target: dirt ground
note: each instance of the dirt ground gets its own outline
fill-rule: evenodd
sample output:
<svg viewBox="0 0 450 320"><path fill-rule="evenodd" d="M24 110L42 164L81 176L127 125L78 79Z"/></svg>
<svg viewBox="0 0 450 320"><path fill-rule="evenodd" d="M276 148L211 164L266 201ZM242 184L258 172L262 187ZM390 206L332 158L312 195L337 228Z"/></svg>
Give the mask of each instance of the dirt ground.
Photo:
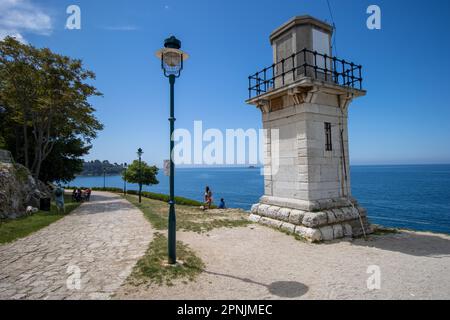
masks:
<svg viewBox="0 0 450 320"><path fill-rule="evenodd" d="M251 225L246 227L216 229L204 234L189 232L178 232L178 239L189 245L206 264L205 271L193 282L185 284L178 282L172 287L153 285L149 287L133 287L127 284L122 286L115 295L115 299L311 299L450 299L450 236L406 231L396 234L373 236L367 242L363 239L343 241L324 244L310 244L295 239L294 237L260 225Z"/></svg>

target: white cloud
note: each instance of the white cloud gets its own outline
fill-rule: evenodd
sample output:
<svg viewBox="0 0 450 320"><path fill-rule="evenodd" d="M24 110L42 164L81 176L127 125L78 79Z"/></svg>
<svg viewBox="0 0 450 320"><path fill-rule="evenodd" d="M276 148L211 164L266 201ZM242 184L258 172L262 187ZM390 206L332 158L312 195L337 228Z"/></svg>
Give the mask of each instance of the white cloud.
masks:
<svg viewBox="0 0 450 320"><path fill-rule="evenodd" d="M52 30L52 24L51 17L40 8L28 0L0 0L0 39L2 39L9 35L15 37L19 40L25 42L23 34L30 33L45 35L49 35Z"/></svg>
<svg viewBox="0 0 450 320"><path fill-rule="evenodd" d="M139 29L138 27L130 25L125 25L123 26L107 26L102 28L109 31L134 31Z"/></svg>

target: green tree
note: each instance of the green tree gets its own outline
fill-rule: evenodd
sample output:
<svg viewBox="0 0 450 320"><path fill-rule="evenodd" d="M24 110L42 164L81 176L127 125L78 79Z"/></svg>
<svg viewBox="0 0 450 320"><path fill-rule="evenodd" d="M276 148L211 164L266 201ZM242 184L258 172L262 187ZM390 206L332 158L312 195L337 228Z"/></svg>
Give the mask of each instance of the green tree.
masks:
<svg viewBox="0 0 450 320"><path fill-rule="evenodd" d="M102 95L97 89L88 83L95 79L95 74L83 67L81 60L75 59L57 54L46 48L40 49L19 42L11 37L6 37L0 44L0 101L6 110L0 134L4 138L6 146L12 151L17 161L27 166L35 177L40 178L48 173L42 173L43 163L51 156L55 161L59 156L63 157L61 146L71 144L72 157L87 151L91 141L103 127L94 115L95 110L88 101L90 97ZM74 139L78 141L79 148L75 150ZM66 139L72 140L66 143Z"/></svg>
<svg viewBox="0 0 450 320"><path fill-rule="evenodd" d="M4 114L6 110L1 104L1 100L0 103L0 124L3 126L5 120L5 116ZM6 142L4 136L4 134L1 129L0 132L0 149L2 149L6 148Z"/></svg>
<svg viewBox="0 0 450 320"><path fill-rule="evenodd" d="M55 144L52 151L47 158L43 161L40 176L40 180L45 181L68 183L74 179L76 175L81 173L83 169L83 161L81 157L88 153L91 147L90 145L86 145L81 139L72 136L60 140Z"/></svg>
<svg viewBox="0 0 450 320"><path fill-rule="evenodd" d="M3 41L0 41L0 94L1 102L6 111L6 115L2 122L3 130L8 130L7 125L12 123L15 127L13 133L18 139L22 138L20 142L22 147L18 151L22 154L16 161L22 162L25 166L29 168L29 139L30 125L28 117L30 113L31 106L37 99L37 87L36 87L38 71L33 57L37 55L33 47L25 45L10 37L6 37ZM17 150L19 142L16 141Z"/></svg>
<svg viewBox="0 0 450 320"><path fill-rule="evenodd" d="M139 160L134 160L132 164L130 164L126 171L122 171L122 178L126 181L130 183L134 183L139 184L140 189L142 189L142 185L148 185L146 186L158 184L160 183L157 179L157 175L159 170L156 166L150 166L145 162L141 160L141 176L140 171Z"/></svg>

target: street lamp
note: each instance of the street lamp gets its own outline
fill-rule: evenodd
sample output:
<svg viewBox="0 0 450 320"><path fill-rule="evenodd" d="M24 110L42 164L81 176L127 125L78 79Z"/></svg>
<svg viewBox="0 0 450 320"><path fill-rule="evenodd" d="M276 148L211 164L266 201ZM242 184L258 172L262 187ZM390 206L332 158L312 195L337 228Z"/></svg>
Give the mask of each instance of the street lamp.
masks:
<svg viewBox="0 0 450 320"><path fill-rule="evenodd" d="M169 264L176 264L176 218L174 198L174 164L172 156L174 145L173 135L175 118L174 115L174 89L175 79L179 77L183 68L183 62L188 59L189 55L180 50L181 46L181 41L172 36L164 41L164 48L156 52L156 56L160 59L162 68L165 76L169 78L170 90L170 159L170 187L168 233L168 260Z"/></svg>
<svg viewBox="0 0 450 320"><path fill-rule="evenodd" d="M107 188L106 187L106 168L103 168L103 172L104 182L103 189Z"/></svg>
<svg viewBox="0 0 450 320"><path fill-rule="evenodd" d="M141 168L141 159L143 152L142 148L139 148L137 152L137 153L139 160L139 167L138 171L139 183L139 203L141 203L141 199L142 185L142 178L141 173L142 175Z"/></svg>
<svg viewBox="0 0 450 320"><path fill-rule="evenodd" d="M123 178L124 182L124 196L126 196L126 191L127 193L126 186L126 177L127 167L127 163L124 163L123 168L124 166L124 174Z"/></svg>

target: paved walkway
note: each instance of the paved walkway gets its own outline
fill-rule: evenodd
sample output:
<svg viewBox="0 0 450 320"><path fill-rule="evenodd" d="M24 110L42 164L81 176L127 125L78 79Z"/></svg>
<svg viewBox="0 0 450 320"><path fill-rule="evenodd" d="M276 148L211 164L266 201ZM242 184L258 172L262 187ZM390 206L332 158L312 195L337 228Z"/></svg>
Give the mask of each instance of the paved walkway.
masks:
<svg viewBox="0 0 450 320"><path fill-rule="evenodd" d="M106 193L94 192L89 203L83 204L70 215L27 237L10 244L0 246L0 299L107 299L115 292L130 273L137 260L144 254L152 237L152 229L140 211L117 195Z"/></svg>

